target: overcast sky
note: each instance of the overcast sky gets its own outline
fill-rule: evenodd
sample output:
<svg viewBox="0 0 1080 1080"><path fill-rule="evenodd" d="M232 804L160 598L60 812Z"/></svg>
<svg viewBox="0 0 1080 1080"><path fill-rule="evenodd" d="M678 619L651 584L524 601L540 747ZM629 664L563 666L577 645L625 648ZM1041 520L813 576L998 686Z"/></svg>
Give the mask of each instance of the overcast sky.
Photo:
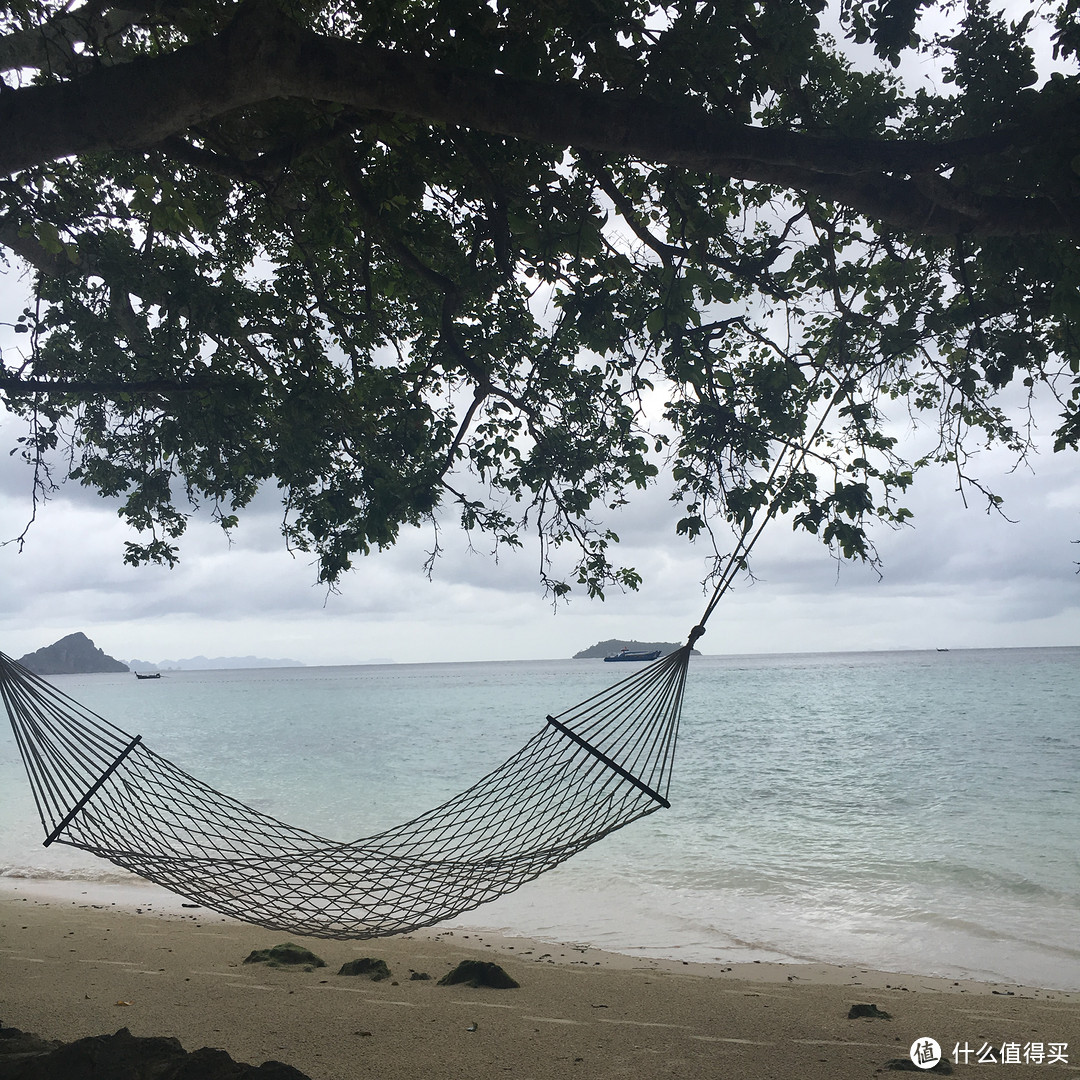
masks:
<svg viewBox="0 0 1080 1080"><path fill-rule="evenodd" d="M469 551L466 539L449 527L441 538L445 552L430 583L421 572L431 535L407 534L395 550L362 559L333 596L317 585L309 558L289 556L278 531L280 508L271 491L242 519L231 546L216 527L194 522L182 543L182 561L176 570L122 565L123 542L130 537L112 507L70 483L42 510L21 553L12 542L0 548L0 650L16 657L80 630L115 657L156 661L194 656L251 655L341 665L382 658L410 662L566 657L602 639L682 640L705 606L701 585L710 552L674 537L674 517L663 482L612 523L622 538L623 560L641 571L646 581L639 593L611 594L604 603L580 597L554 611L539 586L534 548L494 557ZM916 513L914 528L876 533L883 564L881 578L865 566L835 563L821 544L776 520L755 554L756 583L742 583L721 602L699 647L704 653L725 653L1080 645L1080 544L1080 460L1075 452L1053 455L1048 450L1054 410L1047 410L1041 435L1048 446L1027 468L1012 471L1008 456L983 454L978 473L1006 498L1007 519L986 513L975 496L966 510L949 473L924 474L904 502ZM23 429L0 411L0 542L21 532L31 513L29 472L8 453ZM0 323L13 321L27 300L19 269L0 266ZM0 350L16 349L20 340L0 325Z"/></svg>

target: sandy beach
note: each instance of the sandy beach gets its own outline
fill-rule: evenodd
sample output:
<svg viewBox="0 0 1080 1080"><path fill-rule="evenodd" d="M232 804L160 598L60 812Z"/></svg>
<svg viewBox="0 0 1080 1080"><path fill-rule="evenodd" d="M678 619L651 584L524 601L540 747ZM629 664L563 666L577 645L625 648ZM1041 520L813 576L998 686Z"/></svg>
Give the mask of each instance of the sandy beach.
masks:
<svg viewBox="0 0 1080 1080"><path fill-rule="evenodd" d="M969 1054L958 1070L991 1068L991 1075L1065 1075L1080 1072L1080 993L967 982L822 965L697 965L605 954L584 944L559 946L457 930L364 942L307 940L226 920L210 912L168 910L152 903L133 910L98 888L69 883L68 894L50 893L37 882L7 881L0 893L0 1022L63 1041L129 1028L134 1035L173 1035L189 1050L215 1046L248 1063L282 1060L318 1080L351 1080L368 1076L501 1078L634 1077L854 1078L871 1076L908 1055L913 1042L930 1036L951 1059L957 1046ZM521 985L509 990L436 985L438 979L467 958L494 961ZM327 963L309 970L243 963L248 954L290 940L307 946ZM343 963L361 957L383 959L393 974L382 981L336 974ZM873 1005L891 1017L848 1018L856 1005Z"/></svg>

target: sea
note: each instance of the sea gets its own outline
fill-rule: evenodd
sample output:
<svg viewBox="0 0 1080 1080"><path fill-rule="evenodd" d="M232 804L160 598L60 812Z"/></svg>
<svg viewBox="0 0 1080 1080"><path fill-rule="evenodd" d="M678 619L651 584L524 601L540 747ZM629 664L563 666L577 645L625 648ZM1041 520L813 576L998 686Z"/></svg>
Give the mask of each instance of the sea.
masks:
<svg viewBox="0 0 1080 1080"><path fill-rule="evenodd" d="M516 892L454 919L451 925L691 962L817 962L1080 991L1080 647L715 657L693 657L688 677L669 807L623 829ZM627 674L627 664L558 660L167 672L159 681L107 674L53 677L55 685L197 777L269 814L333 839L368 836L443 801L498 765L555 715ZM0 739L0 877L66 881L89 893L138 879L75 849L42 845L43 834L11 731L5 724Z"/></svg>

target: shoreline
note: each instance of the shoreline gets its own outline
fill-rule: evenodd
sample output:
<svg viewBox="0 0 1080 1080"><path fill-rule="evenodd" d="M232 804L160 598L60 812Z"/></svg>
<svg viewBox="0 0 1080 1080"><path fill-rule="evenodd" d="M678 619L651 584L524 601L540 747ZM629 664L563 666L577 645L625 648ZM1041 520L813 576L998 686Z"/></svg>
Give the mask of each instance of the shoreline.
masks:
<svg viewBox="0 0 1080 1080"><path fill-rule="evenodd" d="M4 1025L63 1040L130 1029L135 1036L176 1036L188 1051L208 1045L225 1049L238 1061L282 1060L317 1080L355 1080L355 1076L390 1075L403 1080L464 1075L484 1080L507 1076L553 1080L580 1066L582 1077L700 1077L726 1075L755 1078L797 1076L813 1080L864 1077L907 1055L914 1040L933 1037L951 1059L954 1048L1066 1046L1067 1064L1010 1064L1008 1075L1039 1076L1047 1069L1080 1067L1080 993L813 964L705 964L613 954L585 945L555 945L464 928L434 929L392 938L353 942L305 938L242 924L203 909L170 911L150 901L133 910L76 881L86 895L42 894L41 882L9 879L0 890L0 1016ZM497 962L522 986L508 991L437 986L437 980L463 958ZM293 939L326 960L327 967L307 970L243 964L247 954ZM335 974L342 962L364 956L385 959L393 978L379 982ZM848 1018L855 1005L873 1005L891 1018Z"/></svg>
<svg viewBox="0 0 1080 1080"><path fill-rule="evenodd" d="M187 900L155 884L133 876L131 883L105 882L95 880L0 876L0 913L7 913L11 902L25 902L74 914L94 911L207 927L232 927L258 934L297 939L317 954L320 946L343 945L356 949L377 950L380 943L411 939L468 941L500 954L521 955L527 950L544 955L550 963L601 966L611 970L630 971L643 970L688 974L708 978L729 977L765 983L804 981L813 984L891 989L906 981L926 990L984 995L1052 996L1080 1002L1080 990L1033 985L1011 980L913 972L853 962L837 963L812 959L772 960L684 960L671 955L616 951L581 941L563 941L458 920L395 937L344 941L307 936L245 923ZM1077 1060L1080 1067L1080 1042Z"/></svg>

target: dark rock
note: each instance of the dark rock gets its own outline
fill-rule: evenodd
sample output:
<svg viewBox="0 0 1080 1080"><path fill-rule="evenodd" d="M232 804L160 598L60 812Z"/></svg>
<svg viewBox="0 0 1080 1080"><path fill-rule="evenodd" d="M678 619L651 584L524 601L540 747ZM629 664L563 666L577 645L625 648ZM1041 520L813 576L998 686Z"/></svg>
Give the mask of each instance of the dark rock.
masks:
<svg viewBox="0 0 1080 1080"><path fill-rule="evenodd" d="M311 1080L305 1074L281 1062L269 1061L257 1066L235 1061L223 1050L204 1048L188 1054L177 1039L162 1037L133 1037L125 1027L113 1035L93 1036L65 1044L51 1043L17 1032L22 1040L0 1035L0 1080ZM34 1040L40 1047L37 1051L8 1054L9 1045Z"/></svg>
<svg viewBox="0 0 1080 1080"><path fill-rule="evenodd" d="M271 966L295 966L306 965L313 968L326 966L326 962L307 949L293 943L287 942L268 949L252 951L245 959L243 963L266 963Z"/></svg>
<svg viewBox="0 0 1080 1080"><path fill-rule="evenodd" d="M431 977L428 973L424 972L410 971L410 981L426 981L431 979Z"/></svg>
<svg viewBox="0 0 1080 1080"><path fill-rule="evenodd" d="M850 1009L848 1015L849 1019L864 1018L892 1020L891 1014L879 1009L875 1004L854 1004Z"/></svg>
<svg viewBox="0 0 1080 1080"><path fill-rule="evenodd" d="M82 632L69 635L50 645L23 656L18 662L37 675L74 674L108 672L128 672L127 666L96 647Z"/></svg>
<svg viewBox="0 0 1080 1080"><path fill-rule="evenodd" d="M338 974L346 976L367 976L373 981L380 981L390 977L391 973L384 960L364 957L342 964Z"/></svg>
<svg viewBox="0 0 1080 1080"><path fill-rule="evenodd" d="M0 1027L0 1071L3 1066L16 1060L48 1052L60 1046L60 1042L53 1040L45 1040L31 1033L27 1033L15 1028Z"/></svg>
<svg viewBox="0 0 1080 1080"><path fill-rule="evenodd" d="M443 986L463 984L474 987L486 987L498 989L518 988L520 984L513 979L498 965L492 962L473 960L463 960L450 972L439 981L438 985Z"/></svg>

